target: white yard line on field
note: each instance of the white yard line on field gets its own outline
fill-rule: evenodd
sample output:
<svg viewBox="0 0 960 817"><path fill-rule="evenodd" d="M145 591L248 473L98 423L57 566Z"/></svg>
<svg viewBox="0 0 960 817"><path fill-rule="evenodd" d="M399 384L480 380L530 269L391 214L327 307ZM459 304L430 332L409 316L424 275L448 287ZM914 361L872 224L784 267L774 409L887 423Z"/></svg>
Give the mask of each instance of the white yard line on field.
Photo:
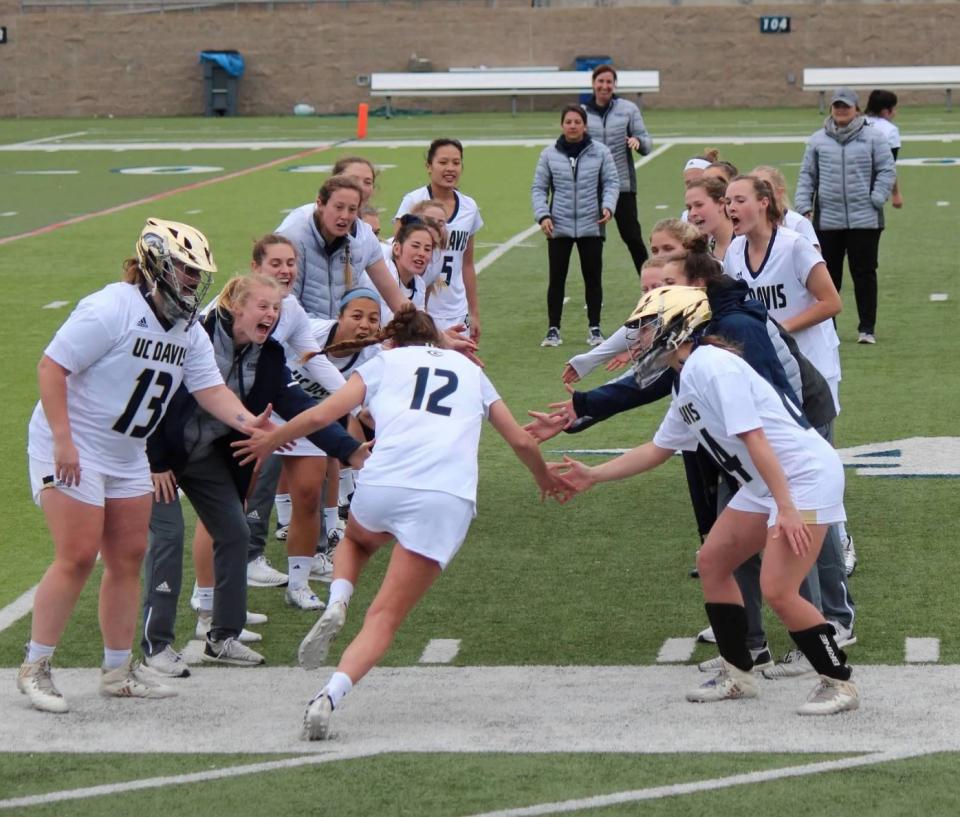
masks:
<svg viewBox="0 0 960 817"><path fill-rule="evenodd" d="M17 146L22 147L33 146L65 139L86 135L88 131L78 131L69 133L50 136L27 141L26 142L18 143Z"/></svg>
<svg viewBox="0 0 960 817"><path fill-rule="evenodd" d="M656 659L657 663L682 663L688 661L694 652L697 643L695 638L667 638L661 646Z"/></svg>
<svg viewBox="0 0 960 817"><path fill-rule="evenodd" d="M915 638L907 637L905 640L905 662L910 663L938 663L940 655L940 640L937 638Z"/></svg>
<svg viewBox="0 0 960 817"><path fill-rule="evenodd" d="M449 663L455 658L459 651L461 641L458 639L432 639L427 644L419 660L420 664L444 664Z"/></svg>
<svg viewBox="0 0 960 817"><path fill-rule="evenodd" d="M0 610L0 632L5 630L31 611L35 594L38 586L34 586L25 592L12 602Z"/></svg>
<svg viewBox="0 0 960 817"><path fill-rule="evenodd" d="M495 811L472 815L470 817L533 817L607 807L620 804L640 802L760 783L869 766L920 756L929 752L922 749L907 750L886 752L755 772L751 772L724 777L615 793L584 798Z"/></svg>

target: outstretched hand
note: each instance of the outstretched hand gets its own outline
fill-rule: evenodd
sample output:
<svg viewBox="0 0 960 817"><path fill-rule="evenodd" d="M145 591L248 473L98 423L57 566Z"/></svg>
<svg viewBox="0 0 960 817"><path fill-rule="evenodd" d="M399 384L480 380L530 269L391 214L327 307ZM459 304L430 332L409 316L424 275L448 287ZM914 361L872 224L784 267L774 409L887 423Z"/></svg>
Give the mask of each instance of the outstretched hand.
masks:
<svg viewBox="0 0 960 817"><path fill-rule="evenodd" d="M272 440L272 432L251 426L245 429L250 436L246 439L231 442L231 446L234 450L233 456L241 461L238 463L242 466L257 462L257 467L271 455L279 446Z"/></svg>
<svg viewBox="0 0 960 817"><path fill-rule="evenodd" d="M577 382L580 380L580 376L575 368L568 361L565 365L561 375L561 380L566 386Z"/></svg>
<svg viewBox="0 0 960 817"><path fill-rule="evenodd" d="M548 497L552 497L560 504L564 504L570 500L577 492L574 488L565 478L549 468L548 463L548 470L543 478L537 480L541 495L541 502L544 502Z"/></svg>
<svg viewBox="0 0 960 817"><path fill-rule="evenodd" d="M565 415L556 412L551 414L530 410L527 414L534 419L522 427L529 434L540 444L545 442L561 433L567 425Z"/></svg>
<svg viewBox="0 0 960 817"><path fill-rule="evenodd" d="M463 337L461 333L467 331L467 326L461 323L449 328L443 333L441 338L444 347L459 352L464 355L479 367L484 368L485 364L476 354L478 346L475 339Z"/></svg>
<svg viewBox="0 0 960 817"><path fill-rule="evenodd" d="M605 370L610 372L618 370L622 368L626 365L631 362L632 358L630 351L626 351L616 355L605 364Z"/></svg>
<svg viewBox="0 0 960 817"><path fill-rule="evenodd" d="M565 455L563 462L556 462L548 463L548 468L552 474L562 479L564 484L573 491L568 498L587 490L595 484L592 468Z"/></svg>

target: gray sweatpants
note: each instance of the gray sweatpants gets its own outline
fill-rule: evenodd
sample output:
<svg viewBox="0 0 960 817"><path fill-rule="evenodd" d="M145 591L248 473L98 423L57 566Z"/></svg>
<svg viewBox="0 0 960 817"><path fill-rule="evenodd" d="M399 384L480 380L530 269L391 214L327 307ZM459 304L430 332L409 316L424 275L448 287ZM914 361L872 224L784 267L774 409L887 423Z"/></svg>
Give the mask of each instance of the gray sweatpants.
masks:
<svg viewBox="0 0 960 817"><path fill-rule="evenodd" d="M264 554L274 500L282 469L282 457L274 454L264 462L258 476L253 490L248 497L246 518L249 528L249 541L247 558L250 562Z"/></svg>
<svg viewBox="0 0 960 817"><path fill-rule="evenodd" d="M212 450L209 455L188 463L176 476L178 484L188 498L213 539L215 584L213 620L209 638L216 640L239 636L246 619L246 573L249 532L243 508L230 472L220 453ZM180 500L168 503L154 501L150 523L149 544L144 565L143 635L141 644L145 653L155 654L174 642L177 605L181 587L185 529Z"/></svg>

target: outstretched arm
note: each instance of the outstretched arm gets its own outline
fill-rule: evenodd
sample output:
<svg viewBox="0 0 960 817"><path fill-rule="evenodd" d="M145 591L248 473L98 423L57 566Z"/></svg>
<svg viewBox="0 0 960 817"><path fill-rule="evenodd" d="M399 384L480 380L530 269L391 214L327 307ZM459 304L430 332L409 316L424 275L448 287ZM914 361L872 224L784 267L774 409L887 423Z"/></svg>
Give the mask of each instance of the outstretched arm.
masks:
<svg viewBox="0 0 960 817"><path fill-rule="evenodd" d="M575 488L578 493L585 491L597 483L620 480L654 469L669 459L674 452L670 449L664 449L651 442L647 442L613 459L599 465L591 467L565 456L563 463L550 463L550 470L563 476L571 487Z"/></svg>
<svg viewBox="0 0 960 817"><path fill-rule="evenodd" d="M511 447L516 455L532 474L540 489L542 498L546 496L553 496L562 502L566 500L572 493L559 476L550 472L533 437L520 427L503 401L499 400L490 405L489 420L498 432Z"/></svg>

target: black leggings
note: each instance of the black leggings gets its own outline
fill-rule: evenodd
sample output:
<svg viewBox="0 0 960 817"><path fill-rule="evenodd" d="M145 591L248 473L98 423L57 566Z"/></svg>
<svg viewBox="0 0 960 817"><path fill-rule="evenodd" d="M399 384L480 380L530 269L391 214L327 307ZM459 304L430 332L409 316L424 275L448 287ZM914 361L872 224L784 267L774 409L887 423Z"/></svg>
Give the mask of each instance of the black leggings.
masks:
<svg viewBox="0 0 960 817"><path fill-rule="evenodd" d="M566 281L572 249L576 243L584 282L589 327L599 326L603 294L601 281L603 238L598 236L576 238L566 237L556 237L548 240L549 284L547 294L548 326L560 328Z"/></svg>
<svg viewBox="0 0 960 817"><path fill-rule="evenodd" d="M643 264L648 259L648 253L643 240L638 217L636 192L620 192L615 213L615 220L620 236L630 253L638 275L639 275Z"/></svg>
<svg viewBox="0 0 960 817"><path fill-rule="evenodd" d="M878 258L878 247L881 233L881 229L849 229L845 230L818 230L817 235L820 242L821 252L837 290L841 289L844 255L846 255L853 283L859 322L857 331L874 333L877 314L878 290L877 274Z"/></svg>

